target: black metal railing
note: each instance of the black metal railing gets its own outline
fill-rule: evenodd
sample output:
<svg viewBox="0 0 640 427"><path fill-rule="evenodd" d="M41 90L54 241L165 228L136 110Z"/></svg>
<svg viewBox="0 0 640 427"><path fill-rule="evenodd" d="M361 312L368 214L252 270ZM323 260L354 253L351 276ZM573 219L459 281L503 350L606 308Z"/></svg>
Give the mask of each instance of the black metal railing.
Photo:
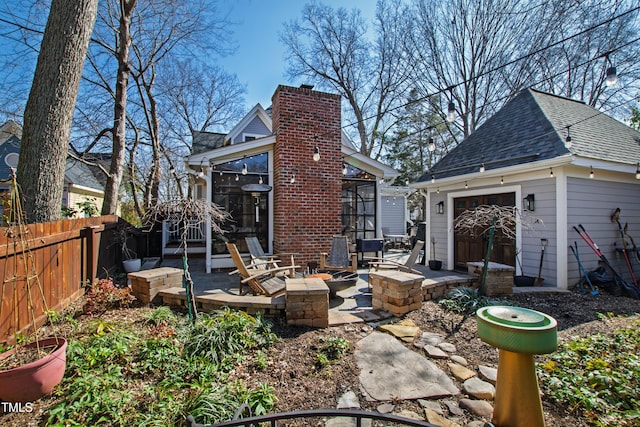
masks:
<svg viewBox="0 0 640 427"><path fill-rule="evenodd" d="M241 426L248 427L258 425L262 423L269 423L273 427L277 427L279 420L295 420L312 418L331 417L339 417L354 418L356 422L356 427L362 427L362 419L369 419L373 421L382 421L395 424L416 427L438 427L427 422L418 420L401 417L396 415L348 409L319 409L315 410L309 410L286 412L271 414L260 416L251 416L247 418L240 418L229 421L216 424L205 425L196 423L192 416L187 417L187 427L237 427ZM236 414L236 417L243 411L239 410Z"/></svg>

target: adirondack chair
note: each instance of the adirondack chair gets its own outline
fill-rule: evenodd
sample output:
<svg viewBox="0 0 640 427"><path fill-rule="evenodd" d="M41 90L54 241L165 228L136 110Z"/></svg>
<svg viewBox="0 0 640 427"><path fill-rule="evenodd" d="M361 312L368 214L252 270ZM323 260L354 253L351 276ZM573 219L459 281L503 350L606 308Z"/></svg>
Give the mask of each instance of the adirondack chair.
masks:
<svg viewBox="0 0 640 427"><path fill-rule="evenodd" d="M366 258L369 264L370 269L377 271L381 269L390 269L402 271L416 274L420 274L422 273L412 268L416 263L421 251L424 246L424 241L418 240L412 250L404 264L389 259L381 258L372 258L370 257Z"/></svg>
<svg viewBox="0 0 640 427"><path fill-rule="evenodd" d="M256 268L256 263L247 266L241 256L235 244L231 243L226 243L227 248L236 267L234 271L228 274L239 274L240 278L240 294L244 296L247 292L243 291L243 285L246 283L254 295L275 296L285 291L285 277L295 277L295 269L300 266L290 266L260 269Z"/></svg>
<svg viewBox="0 0 640 427"><path fill-rule="evenodd" d="M320 270L340 270L344 271L357 272L358 263L357 262L357 253L349 253L348 246L348 241L346 236L333 236L331 249L330 253L320 253Z"/></svg>
<svg viewBox="0 0 640 427"><path fill-rule="evenodd" d="M272 268L278 268L279 257L266 255L257 237L253 237L245 237L246 244L250 253L251 260L251 264L257 263L257 268L261 269Z"/></svg>

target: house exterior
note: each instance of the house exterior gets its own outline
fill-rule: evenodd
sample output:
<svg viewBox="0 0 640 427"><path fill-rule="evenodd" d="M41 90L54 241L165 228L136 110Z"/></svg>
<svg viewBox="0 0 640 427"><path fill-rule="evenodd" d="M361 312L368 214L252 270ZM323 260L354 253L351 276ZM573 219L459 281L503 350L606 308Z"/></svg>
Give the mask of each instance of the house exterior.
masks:
<svg viewBox="0 0 640 427"><path fill-rule="evenodd" d="M195 178L191 191L194 196L212 201L231 213L233 220L223 225L226 233L219 235L211 234L210 226L204 229L206 269L233 267L225 246L227 241L236 243L241 252L247 252L244 237L257 236L266 253L296 253L295 262L300 265L319 260L319 253L329 251L332 235L345 234L355 245L356 239L381 237L381 209L380 180L398 176L397 171L359 153L342 129L340 96L312 90L309 86L293 87L280 85L272 96L272 107L266 110L258 103L228 134L196 132L193 136L192 154L186 158L187 167ZM253 192L242 190L246 184L262 184L264 192Z"/></svg>
<svg viewBox="0 0 640 427"><path fill-rule="evenodd" d="M498 236L490 260L514 266L517 275L538 276L538 270L546 285L567 289L573 287L580 279L578 264L569 247L577 242L580 259L586 270L591 271L597 267L599 259L581 239L573 227L582 224L618 272L631 282L632 278L622 254L618 224L610 220L616 207L621 209L620 222L628 225L628 234L640 241L640 145L640 132L581 102L527 88L520 93L428 171L411 186L420 190L425 198L427 217L426 239L436 239L438 254L445 254L443 261L446 269L464 268L466 262L483 260L486 249L486 234L471 236L453 230L454 219L465 210L482 204L515 206L523 216L525 225L517 224L515 241ZM631 261L637 277L640 268L634 254ZM542 238L548 242L542 259Z"/></svg>
<svg viewBox="0 0 640 427"><path fill-rule="evenodd" d="M77 203L83 203L87 201L94 202L100 211L104 197L104 183L99 181L89 166L72 158L68 158L66 163L65 172L62 206L77 210L75 217L83 216L78 207ZM6 192L10 190L13 170L17 169L20 150L20 140L22 133L22 128L17 122L9 121L0 126L0 192Z"/></svg>

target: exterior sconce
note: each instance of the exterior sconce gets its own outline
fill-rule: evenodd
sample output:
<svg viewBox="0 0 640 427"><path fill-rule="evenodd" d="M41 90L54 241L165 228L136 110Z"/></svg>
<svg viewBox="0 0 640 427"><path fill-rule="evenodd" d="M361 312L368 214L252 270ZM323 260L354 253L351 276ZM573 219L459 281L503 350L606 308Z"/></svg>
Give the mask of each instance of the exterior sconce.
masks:
<svg viewBox="0 0 640 427"><path fill-rule="evenodd" d="M444 203L445 202L441 201L436 204L436 213L439 214L444 214Z"/></svg>
<svg viewBox="0 0 640 427"><path fill-rule="evenodd" d="M320 154L319 147L316 146L314 149L313 154L313 159L316 163L317 162L320 160Z"/></svg>
<svg viewBox="0 0 640 427"><path fill-rule="evenodd" d="M531 211L535 211L535 198L534 194L528 194L523 200L523 210Z"/></svg>

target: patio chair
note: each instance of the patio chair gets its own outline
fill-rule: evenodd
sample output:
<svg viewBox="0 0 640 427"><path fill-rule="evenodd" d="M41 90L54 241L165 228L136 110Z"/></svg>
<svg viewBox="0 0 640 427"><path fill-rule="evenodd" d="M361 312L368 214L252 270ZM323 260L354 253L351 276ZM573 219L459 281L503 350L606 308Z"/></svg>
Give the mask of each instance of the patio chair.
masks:
<svg viewBox="0 0 640 427"><path fill-rule="evenodd" d="M320 270L340 270L344 271L357 272L358 263L357 262L357 253L349 253L348 246L348 241L346 236L333 236L331 250L329 254L325 253L320 253Z"/></svg>
<svg viewBox="0 0 640 427"><path fill-rule="evenodd" d="M241 256L235 244L231 243L226 243L227 248L237 269L228 274L239 274L240 278L240 294L244 296L247 292L243 292L243 285L246 283L254 295L275 296L285 291L285 277L295 277L295 269L300 266L289 266L273 268L268 268L260 269L255 267L261 263L255 263L247 266Z"/></svg>
<svg viewBox="0 0 640 427"><path fill-rule="evenodd" d="M246 244L250 253L251 260L251 264L258 263L257 268L261 269L272 268L278 268L278 262L280 261L278 257L266 255L257 237L253 237L245 237Z"/></svg>
<svg viewBox="0 0 640 427"><path fill-rule="evenodd" d="M402 271L416 274L420 274L422 273L412 268L416 263L421 251L424 246L424 241L418 240L414 246L407 259L404 264L389 259L381 258L375 258L367 257L365 260L369 261L369 268L377 271L381 269L390 269Z"/></svg>

